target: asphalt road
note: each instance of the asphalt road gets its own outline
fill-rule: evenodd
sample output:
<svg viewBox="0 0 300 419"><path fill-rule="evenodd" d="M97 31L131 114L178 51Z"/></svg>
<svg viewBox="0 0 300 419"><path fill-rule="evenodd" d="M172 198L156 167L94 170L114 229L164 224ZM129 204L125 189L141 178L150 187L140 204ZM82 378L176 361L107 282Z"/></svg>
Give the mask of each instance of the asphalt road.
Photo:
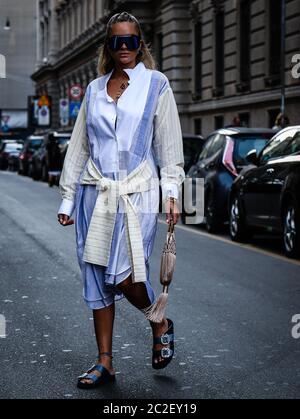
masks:
<svg viewBox="0 0 300 419"><path fill-rule="evenodd" d="M175 321L176 356L166 369L158 372L151 368L151 330L141 314L124 299L117 304L114 338L114 365L117 371L117 383L88 392L76 389L76 377L83 372L95 361L96 349L90 311L86 308L82 299L82 288L75 248L74 226L63 228L57 224L56 213L60 200L58 189L9 172L0 172L0 314L6 318L6 338L0 338L0 398L193 398L298 398L300 394L300 341L292 338L292 316L300 311L300 264L282 257L276 245L241 246L231 243L224 234L220 236L209 236L202 229L176 226L177 252L176 272L170 291L168 316ZM156 238L156 245L151 260L152 283L158 293L161 289L158 279L160 254L166 231L166 224L161 219Z"/></svg>

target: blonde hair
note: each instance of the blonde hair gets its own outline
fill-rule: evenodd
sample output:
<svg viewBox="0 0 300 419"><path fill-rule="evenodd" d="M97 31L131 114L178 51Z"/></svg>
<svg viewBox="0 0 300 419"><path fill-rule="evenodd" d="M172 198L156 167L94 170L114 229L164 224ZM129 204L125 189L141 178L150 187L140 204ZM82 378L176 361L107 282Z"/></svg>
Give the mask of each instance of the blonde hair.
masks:
<svg viewBox="0 0 300 419"><path fill-rule="evenodd" d="M143 62L146 68L152 69L156 69L156 63L154 57L153 57L149 47L146 45L140 25L137 19L132 15L126 12L122 12L116 14L111 17L107 24L105 36L103 44L99 47L98 63L97 67L99 75L104 75L110 72L115 66L114 61L110 54L107 46L107 42L110 35L110 31L112 26L116 23L123 22L130 22L135 24L139 35L141 39L141 48L139 53L136 59L137 63Z"/></svg>

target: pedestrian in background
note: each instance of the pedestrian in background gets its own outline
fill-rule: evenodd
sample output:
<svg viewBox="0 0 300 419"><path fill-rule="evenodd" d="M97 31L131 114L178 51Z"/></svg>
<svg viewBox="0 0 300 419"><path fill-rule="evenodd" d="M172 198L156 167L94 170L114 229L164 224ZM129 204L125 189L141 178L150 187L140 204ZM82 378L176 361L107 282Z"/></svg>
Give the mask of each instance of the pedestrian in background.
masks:
<svg viewBox="0 0 300 419"><path fill-rule="evenodd" d="M235 116L232 121L231 124L230 124L226 126L225 127L225 128L236 127L240 127L242 126L241 121L239 116Z"/></svg>
<svg viewBox="0 0 300 419"><path fill-rule="evenodd" d="M125 11L114 16L108 21L105 39L99 55L99 77L89 83L75 124L65 160L60 182L60 189L63 200L58 212L58 220L64 227L74 221L70 218L75 208L76 214L75 219L77 254L83 281L83 296L89 308L93 310L95 330L99 353L97 362L84 374L78 378L78 388L92 388L115 379L115 371L112 365L112 341L115 310L115 301L124 297L144 314L155 302L155 296L151 285L149 273L149 259L153 247L157 226L159 203L159 184L152 179L158 179L158 166L160 170L163 200L168 224L172 218L175 225L180 214L177 204L179 188L185 177L181 126L174 96L167 77L155 69L155 62L143 38L140 25L136 18ZM153 334L152 367L159 370L168 365L174 355L174 323L165 317L161 323L150 322ZM117 209L114 217L105 211L106 207ZM126 180L130 192L122 191ZM113 191L117 198L113 200Z"/></svg>
<svg viewBox="0 0 300 419"><path fill-rule="evenodd" d="M280 112L277 116L275 122L275 124L272 129L276 130L280 130L289 126L290 122L288 116Z"/></svg>

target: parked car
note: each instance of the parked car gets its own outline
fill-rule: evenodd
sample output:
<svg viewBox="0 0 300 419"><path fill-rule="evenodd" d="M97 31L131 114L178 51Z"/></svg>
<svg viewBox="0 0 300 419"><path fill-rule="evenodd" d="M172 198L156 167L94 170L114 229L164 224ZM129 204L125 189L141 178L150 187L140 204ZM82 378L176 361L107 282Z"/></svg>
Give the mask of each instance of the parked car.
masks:
<svg viewBox="0 0 300 419"><path fill-rule="evenodd" d="M204 140L203 136L184 133L183 136L183 143L184 159L185 161L184 170L186 174L192 166L197 162L199 155L202 150L204 144Z"/></svg>
<svg viewBox="0 0 300 419"><path fill-rule="evenodd" d="M40 148L43 141L43 136L35 135L31 135L26 138L26 139L21 153L19 157L19 174L26 175L28 174L29 164L29 160L36 151Z"/></svg>
<svg viewBox="0 0 300 419"><path fill-rule="evenodd" d="M212 233L216 232L224 222L228 221L228 216L227 205L229 192L233 182L243 168L249 164L246 159L247 153L254 148L259 152L274 135L274 131L269 129L254 129L238 127L236 128L220 129L209 135L199 156L197 163L193 165L187 174L187 178L195 179L200 178L204 179L204 213L207 230ZM185 224L186 217L190 211L186 211L187 202L184 202L182 213L182 220Z"/></svg>
<svg viewBox="0 0 300 419"><path fill-rule="evenodd" d="M53 132L48 135L46 142L46 150L47 148L46 157L46 161L48 173L48 177L49 187L56 183L58 183L59 178L63 165L68 146L71 136L71 132Z"/></svg>
<svg viewBox="0 0 300 419"><path fill-rule="evenodd" d="M69 141L71 137L71 133L69 132L50 131L44 135L42 143L40 147L32 156L29 160L29 175L35 180L41 180L47 182L50 180L50 185L52 185L54 175L58 177L62 169L64 159ZM49 179L49 172L51 177Z"/></svg>
<svg viewBox="0 0 300 419"><path fill-rule="evenodd" d="M0 150L1 148L3 143L10 142L16 143L20 143L23 144L24 142L24 140L20 137L12 137L14 136L8 137L4 136L0 136Z"/></svg>
<svg viewBox="0 0 300 419"><path fill-rule="evenodd" d="M1 147L0 150L0 169L3 170L7 170L9 165L8 163L9 161L9 157L12 155L18 155L22 148L22 144L9 140L7 141L2 141Z"/></svg>
<svg viewBox="0 0 300 419"><path fill-rule="evenodd" d="M14 143L23 144L24 142L21 138L11 139L13 138L8 138L2 137L4 138L0 138L0 152L1 150L2 149L4 144L9 143Z"/></svg>
<svg viewBox="0 0 300 419"><path fill-rule="evenodd" d="M21 144L20 147L15 150L10 152L8 158L8 170L11 171L18 171L19 169L19 157L22 151L23 146Z"/></svg>
<svg viewBox="0 0 300 419"><path fill-rule="evenodd" d="M46 150L44 138L43 139L42 143L40 146L32 155L28 160L28 176L37 181L42 179L43 181L47 181L47 176L46 171L45 160Z"/></svg>
<svg viewBox="0 0 300 419"><path fill-rule="evenodd" d="M230 228L230 233L232 240L241 242L249 239L254 228L266 230L282 234L285 254L290 257L300 257L300 136L300 126L286 128L278 133L262 150L252 150L248 153L247 158L250 164L236 179L232 186L229 198Z"/></svg>

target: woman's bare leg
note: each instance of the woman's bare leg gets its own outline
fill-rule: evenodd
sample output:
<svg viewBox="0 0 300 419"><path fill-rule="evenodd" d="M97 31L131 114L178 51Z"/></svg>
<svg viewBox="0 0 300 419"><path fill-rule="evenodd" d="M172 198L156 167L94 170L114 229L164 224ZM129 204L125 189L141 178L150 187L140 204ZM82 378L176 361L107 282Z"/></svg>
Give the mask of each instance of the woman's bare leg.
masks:
<svg viewBox="0 0 300 419"><path fill-rule="evenodd" d="M112 349L113 329L115 313L115 302L108 307L97 310L93 310L94 324L95 331L97 344L98 348L98 353L100 354L104 352L112 353ZM112 373L114 373L114 370L112 366L112 360L109 356L103 355L99 355L99 360L98 358L97 363L102 365ZM83 379L82 382L86 382L90 383L92 381L87 379ZM91 372L96 375L102 375L97 371Z"/></svg>
<svg viewBox="0 0 300 419"><path fill-rule="evenodd" d="M151 302L149 299L147 291L145 284L141 283L132 283L131 275L123 281L118 285L118 289L123 293L128 301L137 308L141 310L150 306ZM165 316L161 323L154 323L150 321L149 322L152 329L153 336L157 337L161 335L167 331L168 327L168 322ZM155 351L167 346L159 345L155 345ZM154 362L156 363L161 361L164 359L159 356Z"/></svg>

